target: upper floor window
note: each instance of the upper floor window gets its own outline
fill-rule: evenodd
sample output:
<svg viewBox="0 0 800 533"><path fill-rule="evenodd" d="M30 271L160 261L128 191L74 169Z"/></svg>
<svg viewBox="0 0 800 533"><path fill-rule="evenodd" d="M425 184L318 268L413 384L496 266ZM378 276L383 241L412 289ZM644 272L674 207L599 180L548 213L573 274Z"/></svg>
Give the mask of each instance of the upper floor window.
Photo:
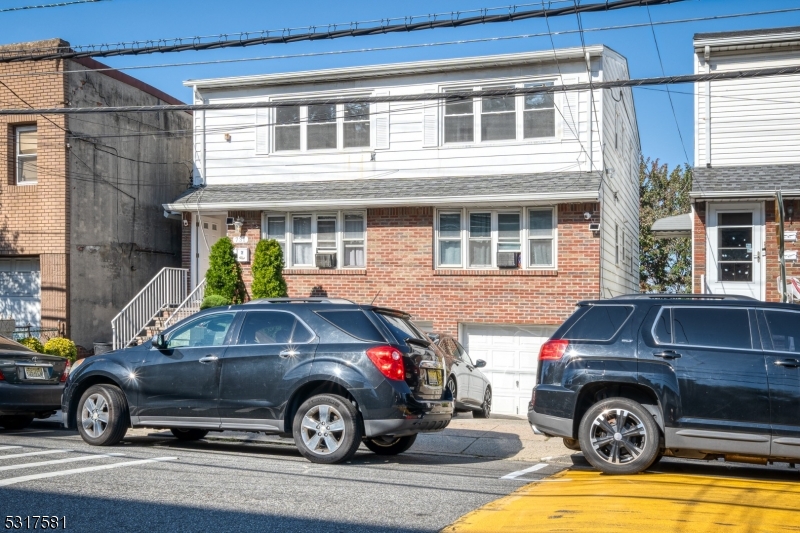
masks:
<svg viewBox="0 0 800 533"><path fill-rule="evenodd" d="M446 102L444 106L443 128L444 132L444 143L466 143L548 138L556 137L556 114L555 99L553 94L538 93L529 95L506 95L477 98L463 101ZM527 87L552 86L554 82L537 82L539 83L518 84L502 87L475 87L474 90L489 89L509 89Z"/></svg>
<svg viewBox="0 0 800 533"><path fill-rule="evenodd" d="M275 152L296 151L305 151L366 148L371 147L371 118L370 103L354 103L334 104L282 107L275 108L274 147Z"/></svg>
<svg viewBox="0 0 800 533"><path fill-rule="evenodd" d="M264 215L264 238L274 239L279 242L283 251L285 264L291 268L316 268L318 254L333 254L334 258L331 268L364 268L366 264L366 214L362 212L349 212L336 211L315 213L270 213Z"/></svg>
<svg viewBox="0 0 800 533"><path fill-rule="evenodd" d="M38 182L37 161L37 127L33 125L31 126L20 126L15 128L16 182L19 185L34 185Z"/></svg>
<svg viewBox="0 0 800 533"><path fill-rule="evenodd" d="M554 207L493 210L489 209L470 209L440 210L437 215L436 242L436 265L442 268L477 268L481 269L507 267L538 269L555 267L555 252L556 244Z"/></svg>

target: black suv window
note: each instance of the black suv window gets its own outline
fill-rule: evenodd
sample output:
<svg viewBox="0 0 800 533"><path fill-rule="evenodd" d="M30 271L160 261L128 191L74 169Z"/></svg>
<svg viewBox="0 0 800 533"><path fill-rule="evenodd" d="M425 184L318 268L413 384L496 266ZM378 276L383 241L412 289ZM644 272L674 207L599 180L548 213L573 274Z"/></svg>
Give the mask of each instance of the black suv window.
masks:
<svg viewBox="0 0 800 533"><path fill-rule="evenodd" d="M567 340L581 340L604 341L611 340L625 321L630 316L633 311L633 306L607 305L594 305L580 317L566 333L563 338Z"/></svg>
<svg viewBox="0 0 800 533"><path fill-rule="evenodd" d="M747 349L752 349L748 311L743 309L704 307L687 307L672 307L672 328L674 344L705 347Z"/></svg>
<svg viewBox="0 0 800 533"><path fill-rule="evenodd" d="M776 351L796 353L800 352L800 313L785 311L764 311L772 344L772 349Z"/></svg>
<svg viewBox="0 0 800 533"><path fill-rule="evenodd" d="M238 344L273 344L306 343L313 339L314 335L292 314L287 312L251 312L247 314L242 325Z"/></svg>
<svg viewBox="0 0 800 533"><path fill-rule="evenodd" d="M379 318L381 319L398 341L403 341L408 338L414 338L424 340L428 340L427 336L423 333L409 320L399 316L391 315L380 313L376 313Z"/></svg>
<svg viewBox="0 0 800 533"><path fill-rule="evenodd" d="M360 310L338 310L334 311L317 311L317 314L344 332L360 340L372 342L386 342L380 332L364 313Z"/></svg>
<svg viewBox="0 0 800 533"><path fill-rule="evenodd" d="M168 349L199 347L219 346L223 345L228 331L235 315L234 313L223 313L217 314L207 315L175 330L170 336L167 343Z"/></svg>

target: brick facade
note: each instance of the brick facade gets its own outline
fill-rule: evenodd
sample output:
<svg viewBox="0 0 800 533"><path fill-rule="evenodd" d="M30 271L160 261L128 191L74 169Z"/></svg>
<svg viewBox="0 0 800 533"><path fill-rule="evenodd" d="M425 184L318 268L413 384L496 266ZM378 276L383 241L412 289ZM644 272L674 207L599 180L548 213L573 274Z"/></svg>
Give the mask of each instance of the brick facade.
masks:
<svg viewBox="0 0 800 533"><path fill-rule="evenodd" d="M315 296L340 297L368 304L378 295L374 303L408 311L421 321L432 321L435 331L457 335L459 323L557 325L570 315L577 300L595 298L599 293L599 238L590 231L583 214L588 211L599 217L599 205L595 204L563 204L558 206L558 269L537 271L521 270L438 270L434 268L434 209L427 207L375 208L367 210L367 269L356 270L285 269L284 273L290 297ZM252 255L261 233L261 212L231 211L227 216L244 218L242 234L247 236ZM190 226L184 226L184 266L188 266L191 230ZM252 278L249 264L243 264L243 275L249 290Z"/></svg>

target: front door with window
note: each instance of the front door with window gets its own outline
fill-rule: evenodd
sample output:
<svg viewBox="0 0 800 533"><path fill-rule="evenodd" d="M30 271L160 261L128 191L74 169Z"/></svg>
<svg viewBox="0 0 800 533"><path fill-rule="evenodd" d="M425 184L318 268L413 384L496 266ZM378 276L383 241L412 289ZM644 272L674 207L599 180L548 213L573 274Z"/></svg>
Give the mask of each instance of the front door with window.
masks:
<svg viewBox="0 0 800 533"><path fill-rule="evenodd" d="M197 253L197 266L196 277L193 285L195 285L204 279L209 266L209 260L212 246L227 233L227 228L224 217L213 217L199 214L195 234L195 249Z"/></svg>
<svg viewBox="0 0 800 533"><path fill-rule="evenodd" d="M764 256L764 204L725 203L709 205L707 224L707 291L713 294L727 294L749 296L761 300L765 299Z"/></svg>

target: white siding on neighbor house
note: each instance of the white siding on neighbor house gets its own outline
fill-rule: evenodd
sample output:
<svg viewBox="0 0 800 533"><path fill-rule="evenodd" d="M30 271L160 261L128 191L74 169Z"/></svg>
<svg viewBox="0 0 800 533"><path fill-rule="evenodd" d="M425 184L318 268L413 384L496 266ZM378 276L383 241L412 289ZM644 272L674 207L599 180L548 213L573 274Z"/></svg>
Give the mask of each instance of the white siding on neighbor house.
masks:
<svg viewBox="0 0 800 533"><path fill-rule="evenodd" d="M513 174L562 171L588 171L589 114L589 92L556 94L556 134L555 138L468 143L455 145L442 143L442 107L436 106L436 124L429 121L428 142L424 142L423 126L426 104L422 102L396 102L386 106L390 113L378 115L387 122L386 139L374 131L379 125L374 113L381 104L372 105L372 146L368 148L288 152L265 151L256 147L256 124L268 121L254 109L200 112L196 114L195 163L197 183L220 184L390 177L394 178ZM438 91L451 87L466 88L541 81L563 82L556 64L535 64L526 66L488 68L470 71L370 79L279 87L245 87L197 91L196 100L211 103L249 102L292 97L364 95L404 95ZM565 83L587 82L586 66L582 61L561 62L560 69ZM602 156L597 125L593 124L593 168L602 168ZM571 119L573 113L577 115L578 140L572 133ZM599 101L601 91L595 91L595 102ZM602 79L601 73L595 71L595 79ZM272 128L262 128L272 137ZM599 106L595 116L601 117ZM435 146L425 146L435 140Z"/></svg>
<svg viewBox="0 0 800 533"><path fill-rule="evenodd" d="M800 120L800 75L785 76L711 82L711 166L790 164L800 163L800 130L796 127ZM800 50L796 48L754 49L744 51L710 52L711 73L800 65ZM696 116L695 155L697 167L706 165L706 83L697 83L696 87L695 108ZM702 50L695 55L695 72L704 73L706 68Z"/></svg>

